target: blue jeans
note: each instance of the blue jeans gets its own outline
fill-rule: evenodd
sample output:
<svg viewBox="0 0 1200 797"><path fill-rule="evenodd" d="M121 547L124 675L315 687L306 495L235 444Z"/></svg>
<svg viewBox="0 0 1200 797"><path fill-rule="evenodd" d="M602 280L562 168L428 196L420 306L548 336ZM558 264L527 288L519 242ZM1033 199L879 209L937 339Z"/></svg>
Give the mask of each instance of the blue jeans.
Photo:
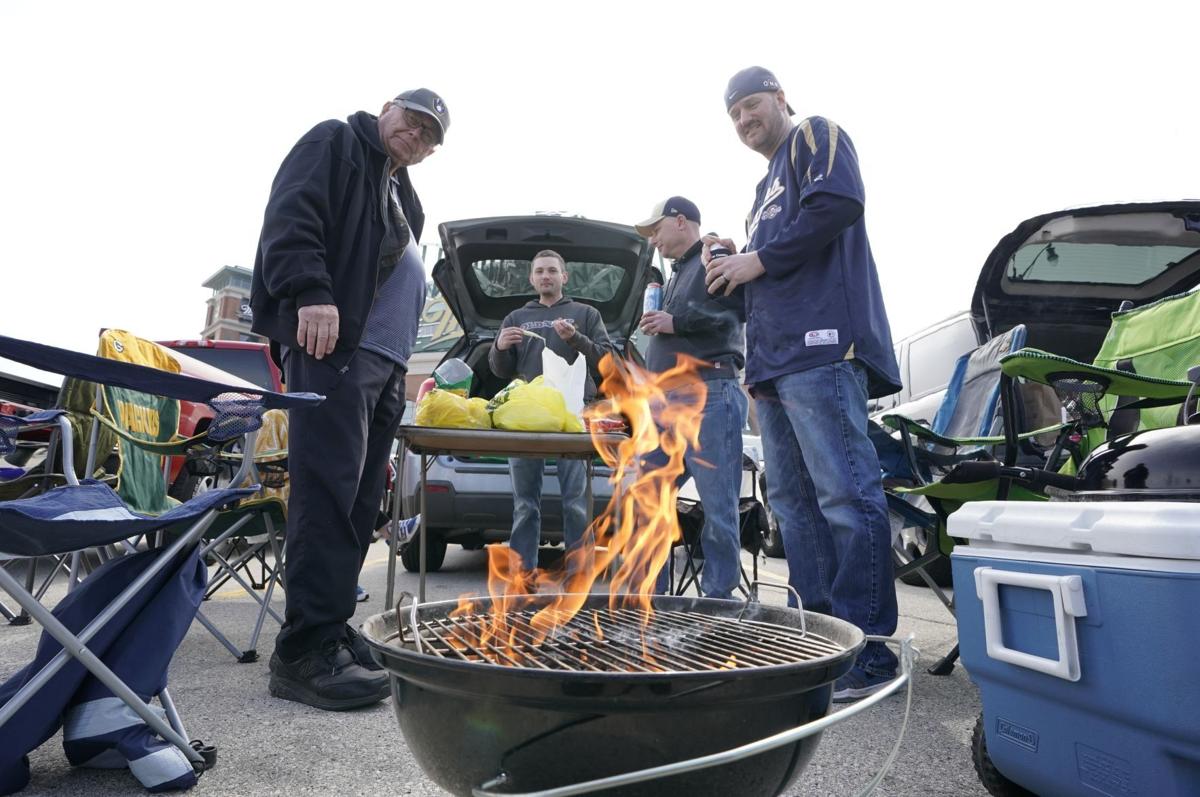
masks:
<svg viewBox="0 0 1200 797"><path fill-rule="evenodd" d="M806 609L848 620L868 634L890 635L895 632L898 614L891 554L891 533L877 455L867 433L867 376L863 367L852 361L843 361L780 377L755 386L756 406L765 454L769 504L779 524L789 569L789 583L800 595ZM897 657L881 643L870 643L856 662L863 669L878 676L895 673Z"/></svg>
<svg viewBox="0 0 1200 797"><path fill-rule="evenodd" d="M537 567L537 554L541 533L541 499L545 459L510 458L509 465L514 497L514 511L512 531L509 546L519 554L527 571ZM586 464L580 460L557 460L557 474L560 490L564 539L568 552L580 544L588 525L586 498Z"/></svg>
<svg viewBox="0 0 1200 797"><path fill-rule="evenodd" d="M707 381L708 392L699 434L699 448L688 448L684 457L685 469L676 482L682 484L689 475L693 478L704 509L704 524L700 535L704 558L700 587L705 597L730 598L738 585L740 576L739 496L742 472L742 428L745 424L748 402L736 379L719 379ZM662 467L668 461L660 449L643 458L643 468ZM662 594L670 589L668 569L664 568L659 575L656 589ZM690 403L684 389L666 392L666 401Z"/></svg>

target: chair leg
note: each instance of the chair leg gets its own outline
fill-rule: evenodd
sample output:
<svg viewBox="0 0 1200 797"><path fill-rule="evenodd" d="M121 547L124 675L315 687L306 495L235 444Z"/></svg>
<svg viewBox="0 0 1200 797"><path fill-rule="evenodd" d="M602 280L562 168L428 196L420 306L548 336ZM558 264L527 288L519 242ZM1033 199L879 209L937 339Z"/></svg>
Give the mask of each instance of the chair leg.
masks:
<svg viewBox="0 0 1200 797"><path fill-rule="evenodd" d="M253 659L247 659L247 662L242 661L248 652L243 651L236 647L207 617L201 610L197 610L195 618L204 627L241 663L246 663L257 659L256 652Z"/></svg>
<svg viewBox="0 0 1200 797"><path fill-rule="evenodd" d="M930 675L937 676L943 676L948 675L952 672L960 654L959 646L957 642L948 654L933 664L927 671Z"/></svg>
<svg viewBox="0 0 1200 797"><path fill-rule="evenodd" d="M197 612L197 620L241 663L251 663L258 660L257 643L268 614L282 626L284 619L271 605L275 585L281 582L284 563L284 546L280 543L274 525L269 517L264 517L269 545L276 560L273 568L266 563L265 544L249 545L229 560L216 550L220 544L231 536L249 520L247 515L219 536L207 542L200 553L209 556L216 564L220 573L210 584L205 597L211 596L221 586L231 580L240 585L260 606L247 649L240 649L201 612ZM256 559L261 562L263 568L262 585L256 583L249 564ZM265 594L260 596L257 591L265 584Z"/></svg>
<svg viewBox="0 0 1200 797"><path fill-rule="evenodd" d="M251 650L255 649L266 616L270 607L273 592L279 580L279 569L282 562L282 554L276 561L280 563L271 572L269 579L265 574L266 588L264 598L249 644ZM271 542L275 542L273 531L268 524ZM265 569L265 556L263 559ZM277 547L272 543L273 548Z"/></svg>
<svg viewBox="0 0 1200 797"><path fill-rule="evenodd" d="M694 548L685 541L683 545L685 556L685 561L678 585L673 594L678 595L684 595L688 588L694 585L698 594L700 594L700 587L699 580L703 564L697 564L694 557Z"/></svg>

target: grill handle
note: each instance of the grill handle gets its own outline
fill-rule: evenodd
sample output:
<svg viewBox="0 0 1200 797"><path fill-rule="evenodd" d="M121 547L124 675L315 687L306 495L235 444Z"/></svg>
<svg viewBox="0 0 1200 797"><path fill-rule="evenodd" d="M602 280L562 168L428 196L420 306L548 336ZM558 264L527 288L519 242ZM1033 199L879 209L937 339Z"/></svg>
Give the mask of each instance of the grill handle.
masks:
<svg viewBox="0 0 1200 797"><path fill-rule="evenodd" d="M752 604L758 603L758 587L764 587L785 590L795 598L797 608L800 612L800 626L801 634L807 634L805 615L802 601L797 591L789 584L783 584L756 580L750 583L747 599L737 618L740 622Z"/></svg>
<svg viewBox="0 0 1200 797"><path fill-rule="evenodd" d="M399 639L404 644L414 644L418 652L423 653L423 647L418 627L418 602L412 593L405 591L400 591L395 609ZM404 622L405 613L401 610L407 598L410 603L408 617L408 629ZM411 630L412 639L407 639L406 630Z"/></svg>
<svg viewBox="0 0 1200 797"><path fill-rule="evenodd" d="M910 716L912 699L912 674L917 654L911 634L905 638L868 635L866 641L897 645L900 653L901 674L882 690L840 711L797 727L733 749L693 759L542 791L524 793L493 791L506 785L509 777L503 773L472 790L473 797L569 797L654 780L722 765L753 756L806 738L844 721L875 705L907 685L905 712L896 742L880 770L857 795L863 797L873 791L893 765L897 757Z"/></svg>

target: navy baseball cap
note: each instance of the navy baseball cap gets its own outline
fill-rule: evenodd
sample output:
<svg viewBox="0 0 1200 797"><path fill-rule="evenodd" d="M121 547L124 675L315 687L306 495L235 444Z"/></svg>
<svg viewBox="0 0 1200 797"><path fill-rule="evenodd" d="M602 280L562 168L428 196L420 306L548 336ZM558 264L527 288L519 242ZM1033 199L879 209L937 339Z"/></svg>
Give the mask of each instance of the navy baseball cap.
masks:
<svg viewBox="0 0 1200 797"><path fill-rule="evenodd" d="M447 106L440 96L431 90L424 88L420 88L403 92L396 96L393 102L401 107L413 110L427 115L433 118L438 124L438 143L443 144L445 133L450 123L450 118Z"/></svg>
<svg viewBox="0 0 1200 797"><path fill-rule="evenodd" d="M648 219L634 225L638 233L647 237L652 234L652 229L661 219L682 214L689 220L699 224L701 220L700 212L695 204L686 198L679 196L672 196L656 205Z"/></svg>
<svg viewBox="0 0 1200 797"><path fill-rule="evenodd" d="M745 97L755 93L780 91L782 87L772 72L764 67L752 66L738 72L730 79L725 92L725 103L727 112L738 102ZM788 103L787 110L789 114L795 115L793 108Z"/></svg>

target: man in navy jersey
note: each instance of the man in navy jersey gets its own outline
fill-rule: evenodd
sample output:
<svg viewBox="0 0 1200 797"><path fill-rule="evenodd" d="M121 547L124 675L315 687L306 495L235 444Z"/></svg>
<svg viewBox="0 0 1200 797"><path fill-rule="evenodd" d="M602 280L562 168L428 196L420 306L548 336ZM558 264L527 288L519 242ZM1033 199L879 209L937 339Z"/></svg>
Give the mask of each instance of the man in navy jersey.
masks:
<svg viewBox="0 0 1200 797"><path fill-rule="evenodd" d="M425 217L408 173L442 144L450 118L443 98L425 88L406 91L385 104L377 117L362 110L345 120L325 120L304 135L285 158L270 190L252 281L253 331L271 339L273 355L282 361L287 388L325 395L321 406L289 412L289 473L291 481L286 531L285 620L270 660L270 694L326 710L350 709L379 702L389 694L388 679L357 632L346 623L354 615L356 582L370 543L386 479L386 465L403 409L405 374L425 299L425 273L417 246Z"/></svg>
<svg viewBox="0 0 1200 797"><path fill-rule="evenodd" d="M747 221L747 243L740 253L706 262L706 280L710 293L743 294L746 314L746 381L754 395L766 460L769 502L780 526L792 584L808 609L848 620L869 634L890 635L896 630L897 609L891 558L891 534L877 455L867 435L867 401L901 389L885 307L864 223L865 193L854 148L847 134L829 119L813 116L793 124L791 109L775 76L763 67L751 67L734 74L725 90L725 106L741 142L769 161ZM895 677L897 657L881 643L870 643L835 688L835 701L857 700L881 689Z"/></svg>

